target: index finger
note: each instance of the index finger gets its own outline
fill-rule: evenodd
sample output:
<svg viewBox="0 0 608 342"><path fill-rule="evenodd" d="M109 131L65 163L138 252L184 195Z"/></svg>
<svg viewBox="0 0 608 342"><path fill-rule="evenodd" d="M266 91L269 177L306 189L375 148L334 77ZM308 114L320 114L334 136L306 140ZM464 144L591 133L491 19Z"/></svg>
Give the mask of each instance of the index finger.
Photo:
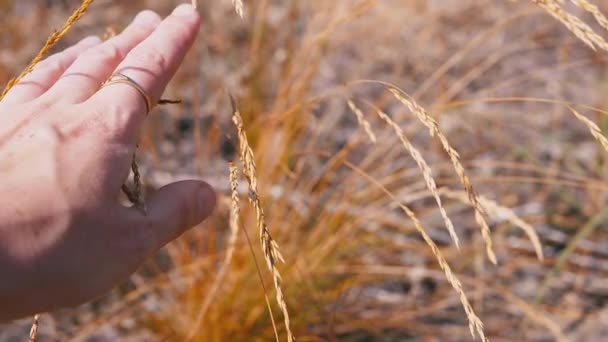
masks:
<svg viewBox="0 0 608 342"><path fill-rule="evenodd" d="M194 8L189 4L184 4L177 7L172 14L163 21L150 36L133 49L119 65L115 71L127 76L139 85L150 98L152 103L157 103L166 86L175 73L189 49L193 44L200 25L200 17ZM102 88L86 102L103 109L103 119L109 128L118 130L118 136L124 133L129 140L136 138L136 134L146 114L146 100L138 90L128 83L114 83Z"/></svg>

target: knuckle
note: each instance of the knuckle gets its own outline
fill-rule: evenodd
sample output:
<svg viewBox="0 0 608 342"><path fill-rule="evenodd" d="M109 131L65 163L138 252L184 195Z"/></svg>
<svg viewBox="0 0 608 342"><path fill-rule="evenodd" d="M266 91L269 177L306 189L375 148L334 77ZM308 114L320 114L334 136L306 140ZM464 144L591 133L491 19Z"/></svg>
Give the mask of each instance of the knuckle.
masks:
<svg viewBox="0 0 608 342"><path fill-rule="evenodd" d="M115 45L109 42L92 48L85 53L87 59L92 59L97 60L101 63L110 63L115 64L122 60L122 54L119 48Z"/></svg>
<svg viewBox="0 0 608 342"><path fill-rule="evenodd" d="M103 40L97 35L96 35L92 34L94 35L89 35L80 41L77 45L81 45L86 44L88 48L95 46L103 42ZM71 47L74 48L76 47Z"/></svg>
<svg viewBox="0 0 608 342"><path fill-rule="evenodd" d="M173 43L177 49L181 50L185 50L191 40L193 40L196 32L193 27L192 23L183 20L183 18L175 18L173 23L174 31L173 36L178 39L173 39Z"/></svg>
<svg viewBox="0 0 608 342"><path fill-rule="evenodd" d="M95 131L105 138L114 139L120 139L123 133L123 129L128 123L131 116L129 112L122 103L113 101L106 104L101 108L92 113L90 120Z"/></svg>
<svg viewBox="0 0 608 342"><path fill-rule="evenodd" d="M166 70L168 67L168 61L165 55L156 48L151 47L143 50L136 56L136 60L148 68L152 70Z"/></svg>
<svg viewBox="0 0 608 342"><path fill-rule="evenodd" d="M60 58L50 58L40 64L38 71L42 73L51 74L55 75L58 74L63 73L67 67L66 65L67 64L62 62Z"/></svg>
<svg viewBox="0 0 608 342"><path fill-rule="evenodd" d="M47 79L56 77L62 74L67 69L68 65L58 56L54 56L41 62L34 68L32 72L27 75L23 79L19 84L23 84L26 82L34 81L37 82L45 82Z"/></svg>

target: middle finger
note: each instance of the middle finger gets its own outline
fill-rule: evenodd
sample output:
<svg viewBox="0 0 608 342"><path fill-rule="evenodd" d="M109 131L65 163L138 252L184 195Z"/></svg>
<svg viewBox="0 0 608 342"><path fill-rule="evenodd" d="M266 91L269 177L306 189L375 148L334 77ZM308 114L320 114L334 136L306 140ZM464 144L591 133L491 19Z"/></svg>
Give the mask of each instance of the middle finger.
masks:
<svg viewBox="0 0 608 342"><path fill-rule="evenodd" d="M107 80L116 67L130 51L153 32L162 19L155 13L151 11L142 11L122 33L91 49L79 56L47 93L51 99L57 98L64 99L71 103L79 103L85 101L99 89L103 82Z"/></svg>

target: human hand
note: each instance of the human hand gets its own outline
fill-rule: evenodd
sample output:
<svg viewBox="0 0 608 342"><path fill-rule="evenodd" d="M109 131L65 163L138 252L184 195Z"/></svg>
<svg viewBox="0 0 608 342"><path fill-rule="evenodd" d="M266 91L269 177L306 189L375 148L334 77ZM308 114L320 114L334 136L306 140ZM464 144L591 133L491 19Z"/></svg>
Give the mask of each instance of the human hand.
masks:
<svg viewBox="0 0 608 342"><path fill-rule="evenodd" d="M148 215L144 215L139 209L123 207L118 202L121 186L128 176L139 131L146 114L146 104L143 96L130 84L114 84L101 88L102 83L118 71L135 80L156 103L193 42L199 28L200 18L191 5L181 5L162 22L158 15L150 11L141 12L122 33L104 42L95 37L90 37L38 64L32 73L10 90L0 106L0 321L80 304L101 295L134 272L144 259L178 236L210 215L215 205L215 194L207 183L196 181L178 182L162 188L147 198Z"/></svg>

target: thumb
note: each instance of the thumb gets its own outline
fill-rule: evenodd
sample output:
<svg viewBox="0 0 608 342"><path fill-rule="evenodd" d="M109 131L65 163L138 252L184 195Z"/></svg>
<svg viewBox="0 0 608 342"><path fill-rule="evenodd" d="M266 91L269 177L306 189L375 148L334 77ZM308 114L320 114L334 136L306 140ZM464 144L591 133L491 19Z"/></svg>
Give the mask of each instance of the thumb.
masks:
<svg viewBox="0 0 608 342"><path fill-rule="evenodd" d="M210 216L214 209L216 204L216 197L215 192L209 184L201 181L188 180L173 183L163 187L151 195L147 199L148 213L146 219L149 225L155 232L158 248L163 246L178 237L187 230L197 225Z"/></svg>

